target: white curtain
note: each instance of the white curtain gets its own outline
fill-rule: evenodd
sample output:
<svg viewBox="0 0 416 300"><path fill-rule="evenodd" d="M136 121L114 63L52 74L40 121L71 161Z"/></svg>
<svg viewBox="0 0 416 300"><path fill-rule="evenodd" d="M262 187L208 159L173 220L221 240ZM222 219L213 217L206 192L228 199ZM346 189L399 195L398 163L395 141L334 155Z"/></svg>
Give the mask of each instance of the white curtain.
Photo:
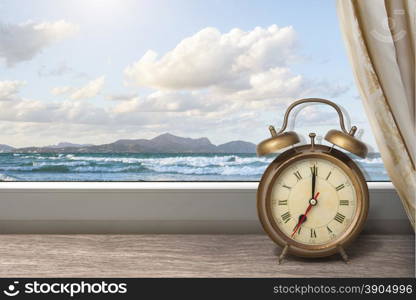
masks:
<svg viewBox="0 0 416 300"><path fill-rule="evenodd" d="M338 14L345 43L356 81L374 135L386 169L401 199L413 228L415 223L416 176L415 163L416 159L415 126L415 48L416 0L338 0Z"/></svg>

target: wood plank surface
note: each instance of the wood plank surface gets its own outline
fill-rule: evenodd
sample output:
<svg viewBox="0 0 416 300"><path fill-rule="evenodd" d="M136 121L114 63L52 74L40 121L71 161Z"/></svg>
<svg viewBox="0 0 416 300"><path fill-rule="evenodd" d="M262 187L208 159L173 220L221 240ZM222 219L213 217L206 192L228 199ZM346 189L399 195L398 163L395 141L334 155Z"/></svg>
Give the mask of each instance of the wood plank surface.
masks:
<svg viewBox="0 0 416 300"><path fill-rule="evenodd" d="M338 255L320 259L305 259L288 256L281 266L277 264L276 255L281 251L266 236L257 235L0 235L0 277L388 277L414 277L414 235L362 235L347 251L351 259L350 264L345 264Z"/></svg>

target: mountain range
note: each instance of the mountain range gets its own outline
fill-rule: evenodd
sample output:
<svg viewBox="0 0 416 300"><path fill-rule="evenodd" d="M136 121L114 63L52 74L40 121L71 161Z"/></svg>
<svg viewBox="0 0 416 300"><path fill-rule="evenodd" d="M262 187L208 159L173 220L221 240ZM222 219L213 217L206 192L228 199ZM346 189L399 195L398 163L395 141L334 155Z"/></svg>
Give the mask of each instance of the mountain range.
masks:
<svg viewBox="0 0 416 300"><path fill-rule="evenodd" d="M208 138L185 138L166 133L151 139L123 139L107 144L96 145L86 144L75 144L64 142L54 145L42 147L32 147L16 148L6 145L0 144L0 152L29 153L255 153L256 145L252 143L243 141L233 141L215 146Z"/></svg>
<svg viewBox="0 0 416 300"><path fill-rule="evenodd" d="M0 144L0 153L10 152L14 152L13 151L15 148L8 145Z"/></svg>
<svg viewBox="0 0 416 300"><path fill-rule="evenodd" d="M66 142L61 142L55 145L46 146L46 147L51 148L58 148L75 147L80 147L93 146L93 144L77 144Z"/></svg>

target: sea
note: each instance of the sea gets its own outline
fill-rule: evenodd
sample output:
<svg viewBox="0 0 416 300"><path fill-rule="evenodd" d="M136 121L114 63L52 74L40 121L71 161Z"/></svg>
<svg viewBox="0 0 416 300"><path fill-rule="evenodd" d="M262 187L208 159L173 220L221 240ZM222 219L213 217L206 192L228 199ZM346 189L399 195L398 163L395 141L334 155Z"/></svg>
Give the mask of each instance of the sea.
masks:
<svg viewBox="0 0 416 300"><path fill-rule="evenodd" d="M258 157L254 154L240 154L236 153L220 154L189 154L185 153L169 154L104 153L67 153L63 154L49 153L0 153L0 181L40 181L44 182L55 181L88 181L92 182L111 181L119 182L136 181L258 181L266 168L276 156L264 157ZM365 175L367 181L390 181L385 170L379 153L371 153L367 159L354 158Z"/></svg>

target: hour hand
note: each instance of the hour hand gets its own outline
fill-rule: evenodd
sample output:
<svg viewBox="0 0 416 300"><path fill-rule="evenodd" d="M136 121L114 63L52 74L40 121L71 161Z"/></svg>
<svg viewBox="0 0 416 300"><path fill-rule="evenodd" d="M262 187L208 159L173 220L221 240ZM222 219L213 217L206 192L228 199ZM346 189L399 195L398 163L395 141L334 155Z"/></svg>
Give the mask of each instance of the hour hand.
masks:
<svg viewBox="0 0 416 300"><path fill-rule="evenodd" d="M291 237L293 238L293 237L300 227L305 221L309 212L313 206L317 205L317 199L320 193L318 192L313 198L309 200L309 205L306 210L304 214L299 217L299 221L295 227L295 228L292 233Z"/></svg>

